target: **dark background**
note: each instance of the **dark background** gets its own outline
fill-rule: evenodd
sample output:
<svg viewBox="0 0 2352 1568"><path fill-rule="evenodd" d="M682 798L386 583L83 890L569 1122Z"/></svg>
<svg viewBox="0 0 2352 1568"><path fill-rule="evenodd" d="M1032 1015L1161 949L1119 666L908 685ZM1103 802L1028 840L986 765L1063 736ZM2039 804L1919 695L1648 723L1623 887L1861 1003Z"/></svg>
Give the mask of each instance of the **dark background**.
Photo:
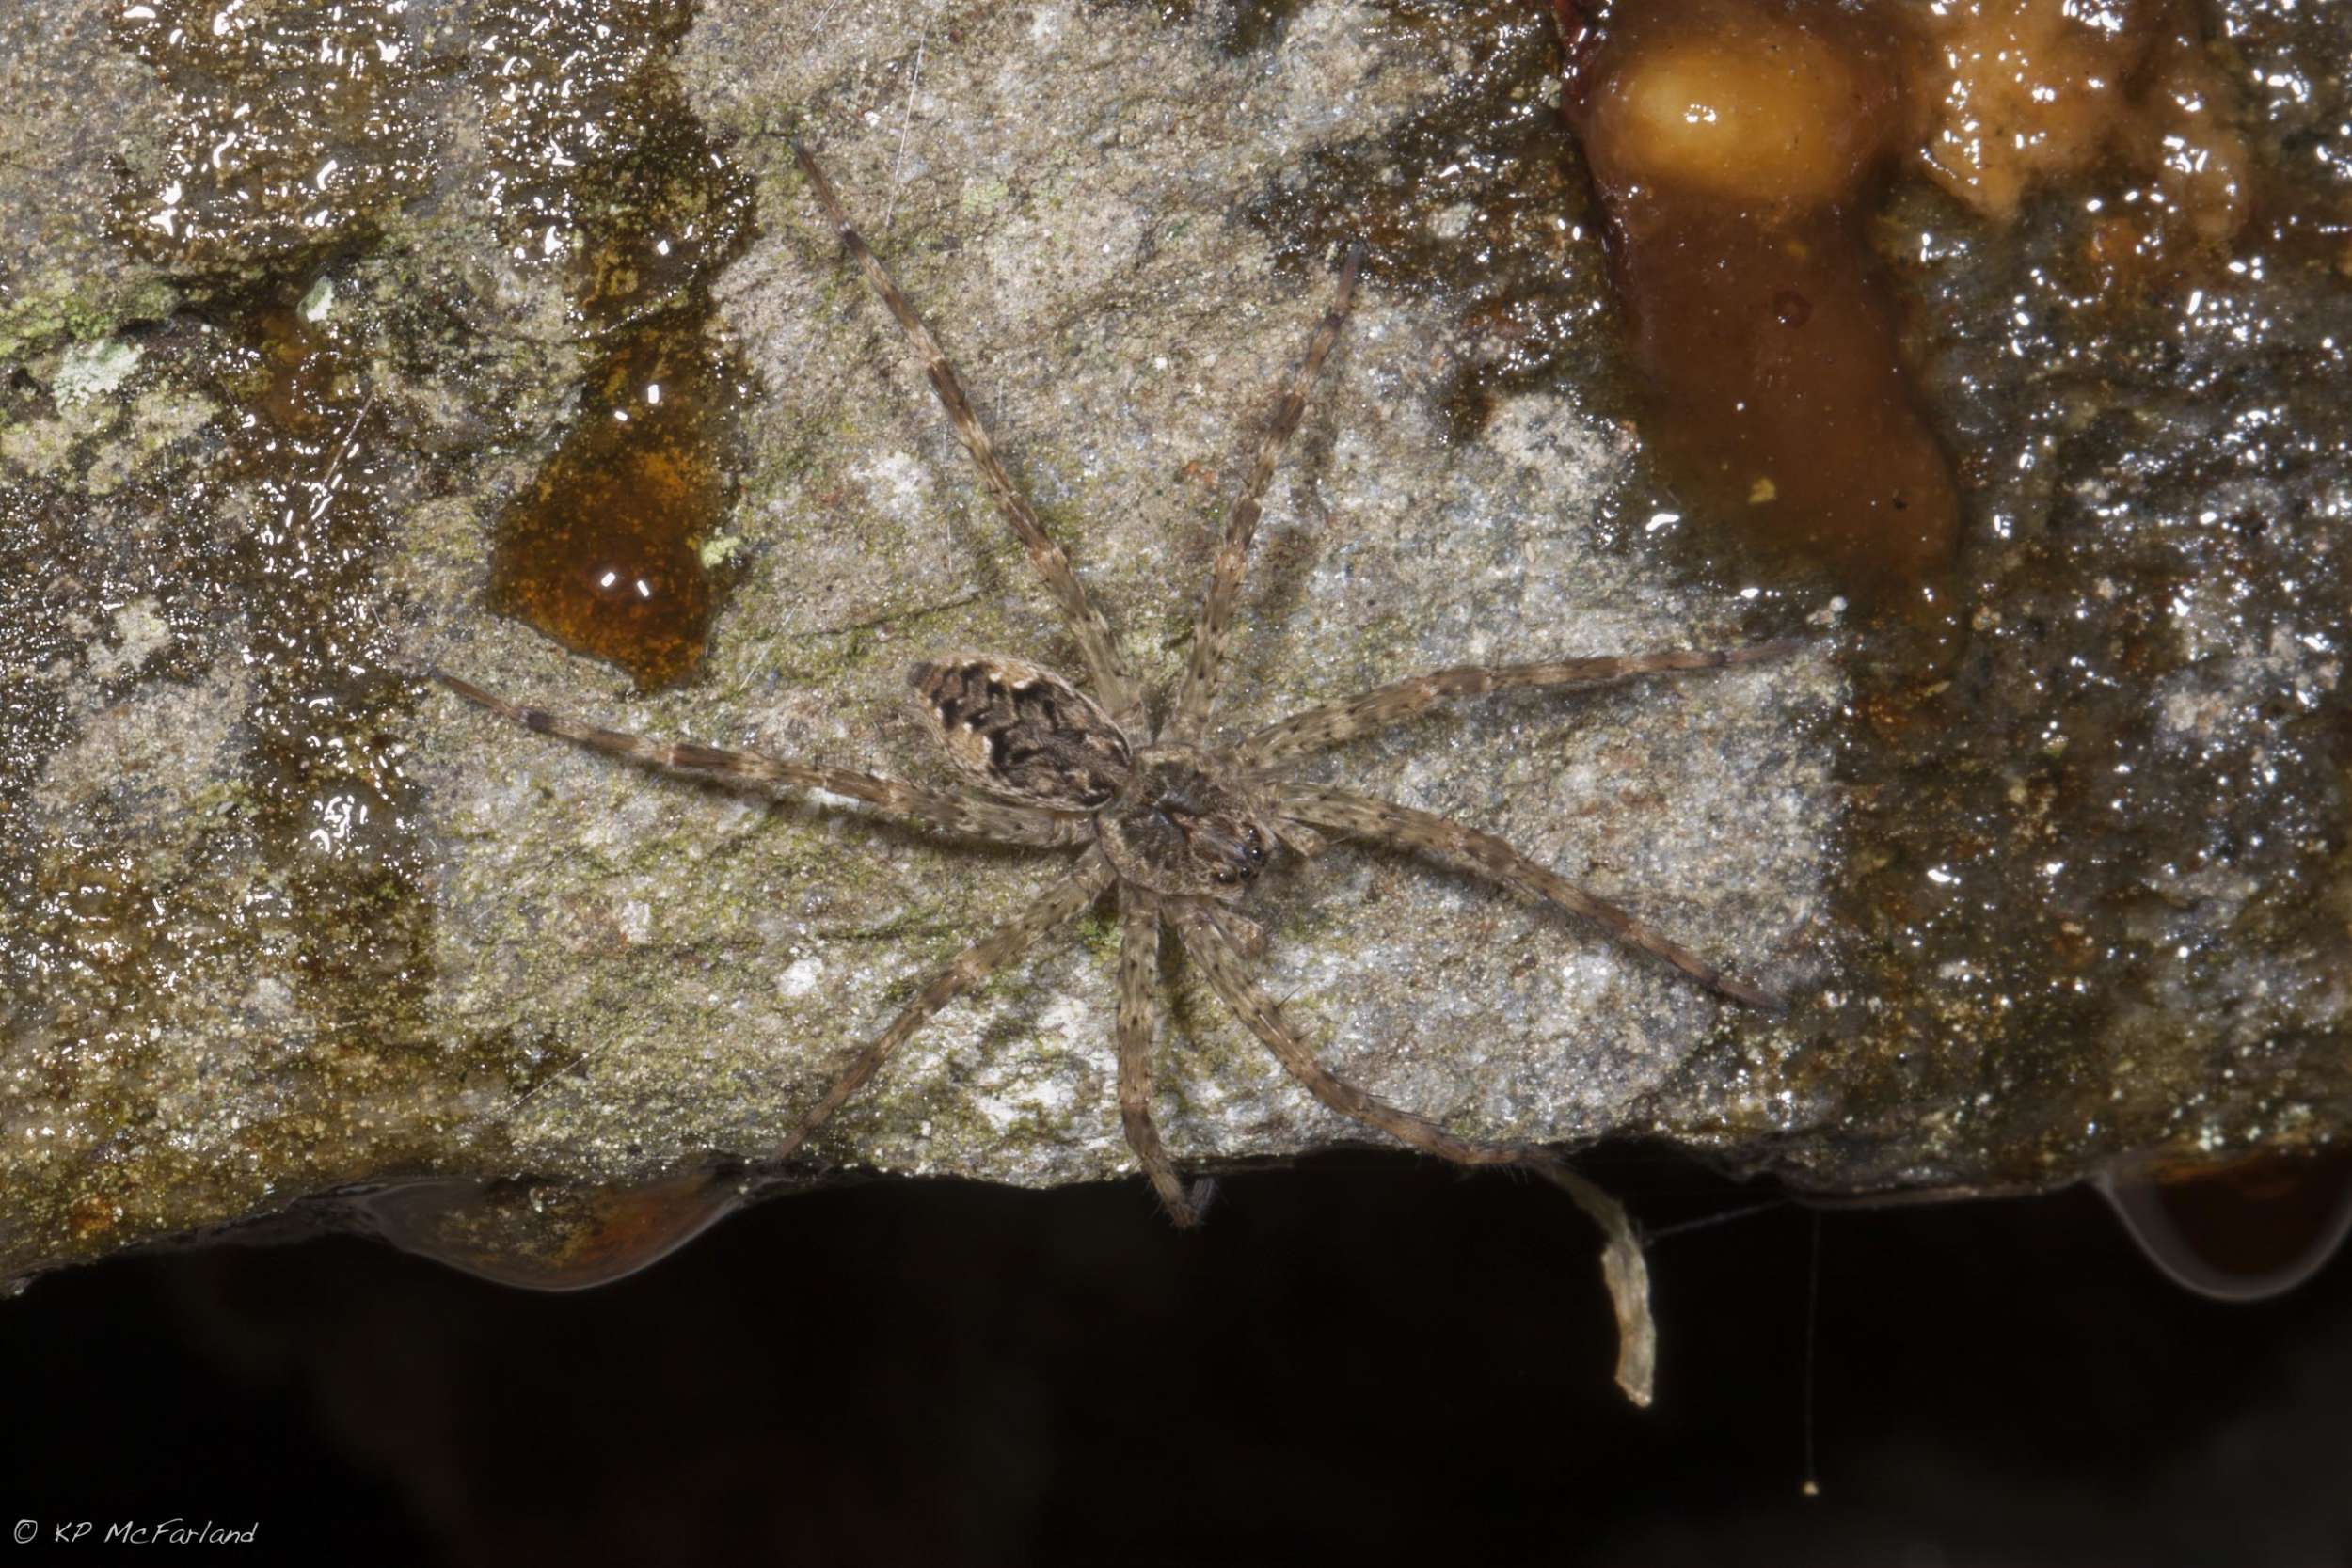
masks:
<svg viewBox="0 0 2352 1568"><path fill-rule="evenodd" d="M2026 1201L1816 1212L1732 1183L1662 1154L1586 1163L1657 1235L1650 1251L1662 1347L1657 1406L1633 1411L1612 1386L1613 1332L1585 1221L1549 1185L1369 1155L1228 1180L1202 1231L1174 1234L1136 1182L1037 1195L944 1183L878 1183L765 1203L646 1273L582 1295L525 1294L354 1239L134 1259L45 1279L0 1309L5 1518L260 1522L257 1545L146 1549L147 1557L405 1562L1220 1563L1240 1561L1951 1564L2347 1563L2352 1550L2352 1263L2268 1304L2229 1307L2188 1295L2157 1275L2088 1191ZM1813 1441L1820 1496L1805 1497L1808 1290L1819 1238ZM83 1561L106 1551L50 1545L46 1530L0 1562Z"/></svg>

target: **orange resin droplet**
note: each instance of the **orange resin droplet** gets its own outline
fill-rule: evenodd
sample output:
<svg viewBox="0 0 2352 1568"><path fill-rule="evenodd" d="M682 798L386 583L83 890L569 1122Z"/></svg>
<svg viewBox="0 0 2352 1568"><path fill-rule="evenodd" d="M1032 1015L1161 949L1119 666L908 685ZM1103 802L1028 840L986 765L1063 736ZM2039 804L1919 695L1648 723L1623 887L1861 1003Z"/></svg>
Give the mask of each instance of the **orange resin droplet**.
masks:
<svg viewBox="0 0 2352 1568"><path fill-rule="evenodd" d="M1697 515L1735 528L1748 543L1824 564L1850 593L1908 588L1946 566L1957 540L1958 495L1947 458L1921 415L1898 356L1896 306L1865 241L1864 221L1916 120L1903 91L1903 39L1869 19L1826 4L1764 7L1745 0L1662 0L1622 9L1577 55L1568 105L1611 219L1615 279L1629 320L1633 357L1647 383L1640 424L1674 486Z"/></svg>
<svg viewBox="0 0 2352 1568"><path fill-rule="evenodd" d="M601 369L565 442L501 520L489 590L492 609L528 623L569 648L624 668L647 690L672 686L693 673L704 652L715 594L697 544L717 530L727 499L709 401L718 371L691 354L671 354L640 334Z"/></svg>
<svg viewBox="0 0 2352 1568"><path fill-rule="evenodd" d="M1785 24L1738 11L1726 13L1727 27L1709 27L1703 35L1671 32L1649 46L1628 53L1616 70L1600 81L1588 104L1587 131L1596 174L1607 184L1628 190L1653 183L1677 194L1742 204L1777 203L1810 206L1838 199L1849 191L1878 141L1873 119L1883 95L1829 41Z"/></svg>

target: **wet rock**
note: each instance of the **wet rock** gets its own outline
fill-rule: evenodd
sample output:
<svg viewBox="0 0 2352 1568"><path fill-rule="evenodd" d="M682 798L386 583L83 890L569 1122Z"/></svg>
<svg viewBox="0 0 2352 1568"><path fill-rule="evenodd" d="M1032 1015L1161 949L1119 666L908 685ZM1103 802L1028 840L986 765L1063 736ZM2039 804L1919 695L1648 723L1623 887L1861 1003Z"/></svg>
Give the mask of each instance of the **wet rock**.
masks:
<svg viewBox="0 0 2352 1568"><path fill-rule="evenodd" d="M10 200L20 297L76 299L0 344L0 569L22 599L2 628L0 1274L20 1274L368 1186L352 1216L452 1257L525 1256L511 1275L580 1279L724 1208L699 1172L756 1162L920 979L1025 904L1053 863L880 822L854 808L659 778L500 724L416 678L435 663L507 695L623 728L943 780L900 692L915 658L981 647L1076 670L1074 647L971 473L902 341L818 218L787 151L804 138L961 367L1013 467L1157 691L1180 672L1221 513L1360 213L1376 243L1363 296L1269 495L1225 710L1236 726L1430 665L1812 636L1805 657L1735 673L1474 705L1347 747L1311 771L1482 825L1795 1003L1785 1018L1740 1011L1598 934L1451 873L1341 845L1255 894L1268 979L1337 1070L1471 1137L1563 1142L1658 1134L1837 1193L2058 1183L2142 1149L2311 1146L2344 1124L2344 433L2324 388L2347 340L2340 275L2274 267L2089 328L2046 278L2070 220L1995 232L1923 201L1918 361L1972 491L1953 620L1859 620L1833 578L1706 550L1646 467L1606 353L1605 287L1572 149L1541 95L1553 48L1540 18L1472 11L1454 31L1383 5L1313 5L1263 28L1216 11L1064 5L960 12L709 2L679 38L680 8L616 5L608 55L563 66L489 3L419 24L281 6L264 25L395 55L358 120L298 114L256 179L262 205L314 154L332 245L298 245L276 219L126 241L123 201ZM659 693L484 609L494 528L588 410L623 246L599 246L598 200L538 160L505 87L579 71L612 87L578 121L542 103L540 131L629 126L653 51L753 198L758 231L704 287L703 335L743 368L730 508L701 549L735 573L691 682ZM812 1146L818 1163L1042 1184L1125 1173L1110 1037L1116 921L1091 913L926 1029ZM175 93L292 59L259 47L174 60L36 6L0 177L22 182L65 103L173 167L211 123ZM1206 1167L1366 1137L1305 1096L1181 965L1163 964L1160 1121L1177 1158ZM1552 147L1549 209L1509 200L1493 168ZM74 293L82 258L127 254L147 282ZM1542 278L1548 317L1530 327L1497 277ZM632 199L671 200L691 171L660 164ZM410 109L370 165L365 115ZM608 1196L670 1180L679 1203ZM102 115L67 80L124 95Z"/></svg>
<svg viewBox="0 0 2352 1568"><path fill-rule="evenodd" d="M0 358L65 334L94 335L115 319L163 314L177 294L166 271L129 252L103 221L124 171L158 168L164 150L155 135L167 98L159 84L132 56L110 46L108 12L69 0L27 0L0 13L0 91L11 107L0 133Z"/></svg>

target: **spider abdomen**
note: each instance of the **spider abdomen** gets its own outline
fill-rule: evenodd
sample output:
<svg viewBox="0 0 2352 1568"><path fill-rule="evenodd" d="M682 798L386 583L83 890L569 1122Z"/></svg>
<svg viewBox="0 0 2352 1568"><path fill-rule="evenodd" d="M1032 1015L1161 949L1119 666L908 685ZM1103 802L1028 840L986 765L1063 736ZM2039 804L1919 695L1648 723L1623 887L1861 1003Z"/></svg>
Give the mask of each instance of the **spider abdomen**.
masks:
<svg viewBox="0 0 2352 1568"><path fill-rule="evenodd" d="M1125 735L1094 701L1059 675L1034 664L992 655L964 655L914 666L909 676L951 761L991 791L1053 808L1093 810L1108 804L1128 780L1133 761Z"/></svg>

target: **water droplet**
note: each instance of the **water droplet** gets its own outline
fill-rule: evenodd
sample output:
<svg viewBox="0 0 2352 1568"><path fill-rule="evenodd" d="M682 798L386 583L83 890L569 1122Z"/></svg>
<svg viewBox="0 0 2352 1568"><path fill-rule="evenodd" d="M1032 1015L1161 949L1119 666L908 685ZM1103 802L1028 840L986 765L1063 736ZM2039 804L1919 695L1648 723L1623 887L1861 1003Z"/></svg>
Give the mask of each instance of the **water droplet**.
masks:
<svg viewBox="0 0 2352 1568"><path fill-rule="evenodd" d="M2352 1152L2316 1156L2262 1155L2218 1169L2191 1173L2108 1173L2096 1185L2121 1216L2128 1232L2159 1270L2186 1290L2219 1300L2256 1301L2284 1293L2312 1276L2338 1250L2352 1228Z"/></svg>

